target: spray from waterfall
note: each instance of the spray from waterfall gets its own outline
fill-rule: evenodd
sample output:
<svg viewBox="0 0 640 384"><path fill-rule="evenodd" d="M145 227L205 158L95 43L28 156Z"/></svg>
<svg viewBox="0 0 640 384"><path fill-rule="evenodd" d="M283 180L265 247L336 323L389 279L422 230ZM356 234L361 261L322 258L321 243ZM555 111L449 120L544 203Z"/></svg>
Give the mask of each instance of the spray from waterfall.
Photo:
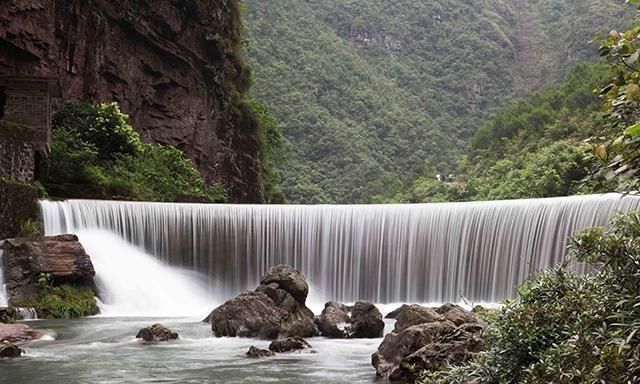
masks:
<svg viewBox="0 0 640 384"><path fill-rule="evenodd" d="M95 281L100 294L101 316L153 316L202 317L218 303L207 289L202 277L196 273L164 265L161 261L129 244L114 234L101 230L84 230L77 233L79 239L92 260L96 273Z"/></svg>
<svg viewBox="0 0 640 384"><path fill-rule="evenodd" d="M515 287L540 270L556 264L564 258L568 237L581 228L605 225L614 212L636 210L640 205L640 197L610 194L543 199L461 203L403 205L296 206L292 205L214 205L70 200L61 202L41 201L46 233L51 234L98 229L110 232L152 255L160 262L208 275L208 290L227 297L243 290L254 288L261 274L272 265L286 263L300 269L323 299L350 302L361 299L382 303L407 302L457 302L463 297L472 302L496 302L513 296ZM101 252L115 240L95 238L89 252ZM117 283L125 298L131 280ZM126 259L118 263L117 271L129 268ZM148 279L152 281L154 272L149 272Z"/></svg>

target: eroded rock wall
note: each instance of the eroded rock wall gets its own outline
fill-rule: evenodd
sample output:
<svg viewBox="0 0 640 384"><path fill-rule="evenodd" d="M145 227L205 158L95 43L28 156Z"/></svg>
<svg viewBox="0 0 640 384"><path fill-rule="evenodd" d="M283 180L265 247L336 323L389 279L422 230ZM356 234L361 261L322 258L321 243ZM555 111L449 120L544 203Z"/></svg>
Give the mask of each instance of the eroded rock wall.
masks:
<svg viewBox="0 0 640 384"><path fill-rule="evenodd" d="M4 0L0 10L0 76L36 76L58 78L63 99L92 99L102 101L117 101L147 142L176 145L190 157L207 180L219 182L227 186L233 200L243 202L259 202L263 200L261 169L259 162L260 143L250 132L243 132L242 99L249 86L249 72L239 55L241 22L237 0Z"/></svg>

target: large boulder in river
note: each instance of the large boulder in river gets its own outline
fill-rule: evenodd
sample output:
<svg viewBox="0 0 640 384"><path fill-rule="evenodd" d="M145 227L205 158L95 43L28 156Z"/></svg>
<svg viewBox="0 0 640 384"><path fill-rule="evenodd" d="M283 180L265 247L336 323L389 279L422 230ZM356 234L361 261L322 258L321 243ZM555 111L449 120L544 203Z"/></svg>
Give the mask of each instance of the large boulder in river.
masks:
<svg viewBox="0 0 640 384"><path fill-rule="evenodd" d="M0 324L0 343L4 342L15 343L20 343L29 341L41 338L44 334L42 332L35 329L28 325L24 324Z"/></svg>
<svg viewBox="0 0 640 384"><path fill-rule="evenodd" d="M449 305L434 309L413 305L406 305L401 308L396 317L396 326L393 332L386 335L377 352L372 355L372 364L376 369L377 376L389 381L410 382L414 381L418 373L425 370L436 370L445 365L458 365L466 362L482 349L483 345L480 335L483 329L482 324L474 317L468 316L462 308ZM453 320L461 320L467 318L470 322L456 324ZM448 318L447 313L452 311Z"/></svg>
<svg viewBox="0 0 640 384"><path fill-rule="evenodd" d="M321 334L326 337L333 338L375 338L382 337L384 329L384 322L381 313L371 302L359 301L352 306L348 306L334 302L327 302L320 316L317 317L315 321Z"/></svg>
<svg viewBox="0 0 640 384"><path fill-rule="evenodd" d="M140 329L137 335L136 334L136 339L141 339L147 342L152 342L173 340L178 339L179 335L175 332L164 326L160 324L154 324L150 326Z"/></svg>
<svg viewBox="0 0 640 384"><path fill-rule="evenodd" d="M225 336L254 337L269 339L292 336L309 337L314 336L316 332L312 311L306 307L305 301L308 294L308 286L303 275L297 270L287 265L279 265L269 269L267 273L261 278L260 284L255 291L244 293L213 310L206 320L211 323L214 334L219 337Z"/></svg>
<svg viewBox="0 0 640 384"><path fill-rule="evenodd" d="M6 287L10 303L19 302L36 293L38 288L38 280L42 274L49 274L54 284L71 283L94 287L95 270L89 256L85 251L75 235L60 235L35 238L8 239L2 244L3 258L5 263Z"/></svg>

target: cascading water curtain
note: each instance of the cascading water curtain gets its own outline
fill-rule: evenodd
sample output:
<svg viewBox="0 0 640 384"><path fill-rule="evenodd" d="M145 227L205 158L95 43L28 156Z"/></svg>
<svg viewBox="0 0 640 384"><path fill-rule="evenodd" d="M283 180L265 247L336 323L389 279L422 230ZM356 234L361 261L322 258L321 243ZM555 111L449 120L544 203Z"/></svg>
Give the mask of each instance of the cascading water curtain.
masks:
<svg viewBox="0 0 640 384"><path fill-rule="evenodd" d="M84 229L104 229L114 233L170 264L195 270L208 275L212 286L222 287L230 294L255 287L260 276L269 266L282 263L290 264L300 269L323 298L348 302L360 299L381 303L402 302L448 302L465 298L473 302L496 302L513 296L515 287L537 271L556 264L564 258L569 236L581 228L605 225L615 212L635 210L640 206L640 197L609 194L542 199L457 203L402 205L326 205L312 206L278 205L214 205L72 200L59 202L41 201L46 234L73 232Z"/></svg>

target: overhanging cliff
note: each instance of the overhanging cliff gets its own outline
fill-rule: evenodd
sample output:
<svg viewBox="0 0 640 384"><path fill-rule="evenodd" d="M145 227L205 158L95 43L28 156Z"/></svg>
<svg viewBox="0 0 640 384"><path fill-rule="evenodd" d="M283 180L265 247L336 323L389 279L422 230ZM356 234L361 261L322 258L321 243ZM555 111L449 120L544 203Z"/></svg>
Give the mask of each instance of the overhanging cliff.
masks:
<svg viewBox="0 0 640 384"><path fill-rule="evenodd" d="M101 101L117 101L146 141L174 145L185 152L207 180L221 183L226 186L232 199L239 202L263 202L264 198L262 175L264 171L259 159L262 147L250 109L243 100L250 85L250 73L239 54L241 24L238 0L5 0L0 8L0 76L36 76L58 78L63 99L89 99Z"/></svg>

